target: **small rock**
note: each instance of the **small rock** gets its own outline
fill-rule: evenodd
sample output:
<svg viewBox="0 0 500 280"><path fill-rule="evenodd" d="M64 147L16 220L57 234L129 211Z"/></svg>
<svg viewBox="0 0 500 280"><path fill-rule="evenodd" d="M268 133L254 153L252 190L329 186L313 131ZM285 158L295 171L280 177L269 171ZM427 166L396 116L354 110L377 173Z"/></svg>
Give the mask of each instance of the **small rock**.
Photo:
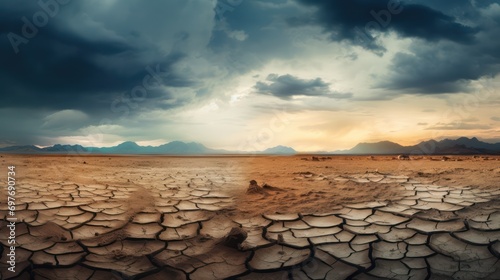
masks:
<svg viewBox="0 0 500 280"><path fill-rule="evenodd" d="M245 241L248 235L246 231L239 227L233 227L227 235L224 240L223 244L228 247L239 249L240 244L244 241Z"/></svg>
<svg viewBox="0 0 500 280"><path fill-rule="evenodd" d="M265 192L263 188L259 186L255 180L251 180L248 188L246 193L248 194L263 193Z"/></svg>
<svg viewBox="0 0 500 280"><path fill-rule="evenodd" d="M284 243L284 239L283 234L279 233L277 237L277 244L280 245Z"/></svg>

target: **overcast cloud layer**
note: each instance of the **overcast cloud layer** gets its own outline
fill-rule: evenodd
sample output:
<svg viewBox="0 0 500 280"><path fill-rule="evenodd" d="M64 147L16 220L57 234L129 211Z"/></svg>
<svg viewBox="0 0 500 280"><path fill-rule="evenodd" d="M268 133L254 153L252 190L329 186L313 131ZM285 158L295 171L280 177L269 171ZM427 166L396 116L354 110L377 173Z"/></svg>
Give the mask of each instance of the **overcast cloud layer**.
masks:
<svg viewBox="0 0 500 280"><path fill-rule="evenodd" d="M474 136L491 141L500 141L499 126L500 18L500 1L362 0L273 0L172 0L132 1L98 0L79 1L61 0L17 1L0 0L0 146L19 144L52 145L58 143L82 144L86 146L109 146L128 140L157 145L174 140L195 141L217 148L252 150L281 144L292 146L298 150L332 150L348 148L362 141L392 140L404 144L413 144L423 139L462 136Z"/></svg>

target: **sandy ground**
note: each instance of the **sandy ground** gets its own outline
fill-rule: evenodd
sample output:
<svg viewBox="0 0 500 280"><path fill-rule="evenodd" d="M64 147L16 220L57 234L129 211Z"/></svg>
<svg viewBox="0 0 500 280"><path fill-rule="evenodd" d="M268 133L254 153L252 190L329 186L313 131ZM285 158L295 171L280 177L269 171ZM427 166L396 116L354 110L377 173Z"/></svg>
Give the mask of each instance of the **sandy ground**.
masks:
<svg viewBox="0 0 500 280"><path fill-rule="evenodd" d="M391 156L380 156L372 158L364 156L345 156L319 157L320 161L311 161L312 156L295 156L293 157L257 157L249 160L245 166L248 178L254 179L260 184L266 183L284 190L280 192L271 192L272 195L239 195L238 209L243 212L252 213L287 212L291 210L299 212L315 212L322 213L327 212L334 206L345 203L367 202L377 200L391 200L399 197L400 183L379 184L374 182L368 183L341 182L330 179L337 177L347 177L362 174L373 173L397 175L404 175L418 181L447 186L469 186L482 189L499 189L500 174L500 157L486 157L474 158L470 156L447 156L451 159L443 162L441 156L428 157L424 159L406 161L396 160ZM327 178L317 178L322 175Z"/></svg>
<svg viewBox="0 0 500 280"><path fill-rule="evenodd" d="M291 212L323 213L340 204L375 201L391 200L399 197L400 183L379 184L374 182L368 183L342 182L332 178L355 176L362 174L377 174L404 175L421 182L450 186L468 186L481 189L498 189L500 180L500 156L448 156L449 160L443 161L443 156L434 156L409 160L398 160L391 156L348 156L318 157L319 161L312 161L312 156L297 156L193 157L143 156L52 156L2 155L0 161L3 166L15 165L19 182L28 181L57 182L87 184L107 184L119 186L140 186L144 188L142 195L147 195L148 186L161 184L162 179L170 175L179 175L186 179L206 176L219 179L220 190L236 198L234 215L258 215L266 213ZM256 180L259 185L267 184L281 190L271 190L264 194L245 194L251 180Z"/></svg>
<svg viewBox="0 0 500 280"><path fill-rule="evenodd" d="M196 157L139 156L37 156L0 154L0 179L5 182L9 166L16 166L17 273L7 272L8 242L6 188L0 189L0 278L9 279L162 279L375 279L444 279L496 279L500 269L500 157L436 156L400 161L391 156L242 156ZM228 232L235 227L243 229L249 235L236 249L221 245ZM257 192L247 193L251 180L257 181Z"/></svg>

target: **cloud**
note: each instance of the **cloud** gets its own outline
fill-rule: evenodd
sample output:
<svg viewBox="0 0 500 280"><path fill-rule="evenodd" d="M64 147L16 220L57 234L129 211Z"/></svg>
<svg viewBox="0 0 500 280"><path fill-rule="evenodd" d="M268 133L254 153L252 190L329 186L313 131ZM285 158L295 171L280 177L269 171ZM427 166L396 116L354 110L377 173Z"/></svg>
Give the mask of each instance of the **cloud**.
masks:
<svg viewBox="0 0 500 280"><path fill-rule="evenodd" d="M491 54L480 50L482 47L477 48L465 47L448 43L428 44L421 42L417 42L408 50L411 52L401 52L396 54L392 60L389 76L384 80L378 83L378 87L394 90L404 90L408 93L422 93L429 94L450 93L469 92L471 89L470 82L485 76L492 76L500 71L498 64L500 61L500 57L495 58L500 52L491 50Z"/></svg>
<svg viewBox="0 0 500 280"><path fill-rule="evenodd" d="M26 144L51 144L48 139L86 135L80 128L86 126L99 126L103 121L128 126L129 134L145 125L134 123L136 117L144 112L157 111L175 111L200 102L210 96L204 88L203 76L194 74L183 67L193 57L200 57L210 40L215 21L214 1L185 1L181 0L165 1L151 0L147 4L140 1L111 1L89 0L84 2L71 0L67 5L60 5L58 12L25 43L19 44L17 54L8 38L9 33L23 36L23 17L33 23L33 14L44 10L36 3L45 1L32 1L13 5L5 1L0 1L0 93L0 117L9 119L13 112L19 112L15 121L0 121L0 127L4 132L0 140ZM148 121L148 126L155 122L155 128L143 133L140 138L148 138L162 127L160 119ZM123 130L114 137L129 136Z"/></svg>
<svg viewBox="0 0 500 280"><path fill-rule="evenodd" d="M488 125L459 122L453 122L451 123L437 123L436 125L426 128L426 130L472 130L487 129L491 129L492 127Z"/></svg>
<svg viewBox="0 0 500 280"><path fill-rule="evenodd" d="M495 121L500 122L500 117L493 116L492 118L491 116L491 120Z"/></svg>
<svg viewBox="0 0 500 280"><path fill-rule="evenodd" d="M81 127L87 123L89 119L89 116L82 112L77 110L64 110L53 113L47 116L43 119L44 123L42 124L42 128L54 130L61 129L73 129Z"/></svg>
<svg viewBox="0 0 500 280"><path fill-rule="evenodd" d="M105 5L101 5L101 1L90 0L85 2L73 2L59 7L59 11L46 26L38 28L36 35L25 44L20 44L18 54L14 51L7 35L14 33L22 37L23 16L31 20L33 14L42 9L36 5L10 5L4 1L0 3L0 22L5 27L0 28L0 91L14 93L0 95L0 107L44 108L57 110L74 109L89 113L109 114L113 103L124 91L130 99L134 88L148 84L147 101L152 106L171 99L172 89L193 86L197 82L176 70L176 65L187 57L189 52L196 52L209 42L214 19L213 2L207 1L198 2L176 1L152 1L145 5L141 2L131 1L125 3L109 2ZM186 21L185 18L194 13L197 15L195 20Z"/></svg>
<svg viewBox="0 0 500 280"><path fill-rule="evenodd" d="M43 124L43 118L47 116L47 112L40 112L39 110L19 108L0 108L0 128L2 129L2 133L0 137L0 142L20 144L44 144L38 140L40 136L43 133L41 127ZM13 116L17 116L14 119Z"/></svg>
<svg viewBox="0 0 500 280"><path fill-rule="evenodd" d="M299 36L303 35L291 29L284 19L291 15L302 14L301 7L291 1L276 0L272 1L245 1L234 1L240 4L225 12L222 20L217 21L211 34L211 38L207 47L214 55L214 63L222 65L233 74L243 74L263 66L271 60L276 59L291 59L300 54L301 50L294 41ZM219 0L219 2L229 3L233 2Z"/></svg>
<svg viewBox="0 0 500 280"><path fill-rule="evenodd" d="M432 112L442 112L448 106L461 106L467 95L435 94L461 92L477 89L489 80L500 78L500 4L491 0L477 1L461 0L451 1L415 0L403 2L401 13L393 13L387 27L365 30L366 24L387 21L387 0L320 1L316 0L193 1L177 0L125 1L105 0L68 1L28 42L19 45L19 53L15 53L8 36L11 32L22 35L23 17L33 22L33 15L42 10L37 1L22 1L15 5L0 0L0 127L3 131L0 142L48 145L61 141L89 141L108 145L122 140L145 141L155 139L197 141L201 139L208 145L229 146L252 130L260 130L274 108L284 108L307 124L331 118L382 121L379 138L397 128L388 125L381 119L396 120L413 124L429 120L434 114L420 115L423 109L432 107ZM416 127L421 129L413 134L423 138L427 127L448 129L474 127L495 115L493 97L480 101L476 120L463 125L430 123ZM294 127L288 134L291 144L300 139L304 127ZM221 15L216 8L228 3L232 6ZM358 131L353 140L370 133ZM498 85L483 87L494 93ZM494 137L495 131L480 132ZM218 135L226 135L222 141Z"/></svg>
<svg viewBox="0 0 500 280"><path fill-rule="evenodd" d="M353 0L349 1L339 0L324 1L320 0L297 0L302 4L316 8L309 17L294 17L288 21L293 25L302 25L311 24L321 26L330 36L332 41L347 41L381 53L386 49L376 40L377 34L392 31L403 37L418 38L433 42L443 40L447 40L464 44L471 44L478 29L460 23L452 16L440 11L421 4L409 4L399 1L371 0Z"/></svg>
<svg viewBox="0 0 500 280"><path fill-rule="evenodd" d="M478 14L477 19L473 21L482 28L475 36L474 44L461 44L456 42L446 41L429 42L421 40L415 40L407 50L399 51L392 59L389 69L389 75L383 80L377 83L379 87L399 91L403 90L408 93L434 94L468 92L472 91L471 82L484 78L492 78L500 73L500 42L494 39L500 36L500 6L496 3L481 9L472 8L468 9L466 14Z"/></svg>
<svg viewBox="0 0 500 280"><path fill-rule="evenodd" d="M289 74L282 75L274 74L269 74L266 79L266 82L258 81L254 87L257 93L270 95L284 99L289 99L298 96L321 96L340 99L353 97L351 93L338 93L330 90L330 84L325 82L320 78L312 79L308 80L295 77Z"/></svg>

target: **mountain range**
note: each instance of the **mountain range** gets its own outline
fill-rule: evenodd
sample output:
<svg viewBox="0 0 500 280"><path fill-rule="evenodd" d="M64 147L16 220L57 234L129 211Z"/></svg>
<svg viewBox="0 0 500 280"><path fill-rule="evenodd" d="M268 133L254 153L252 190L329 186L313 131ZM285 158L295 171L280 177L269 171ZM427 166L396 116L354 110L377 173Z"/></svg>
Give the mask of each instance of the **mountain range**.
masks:
<svg viewBox="0 0 500 280"><path fill-rule="evenodd" d="M440 141L432 140L420 142L419 144L410 146L405 146L389 141L384 141L373 143L360 143L351 149L347 150L341 150L333 152L333 154L401 154L424 155L430 155L437 154L442 155L465 154L500 154L500 143L495 143L495 144L483 142L474 137L472 138L462 137L454 140L450 139L445 139Z"/></svg>
<svg viewBox="0 0 500 280"><path fill-rule="evenodd" d="M141 146L134 142L128 141L112 147L84 147L80 145L64 145L58 144L48 147L38 147L33 145L15 146L0 148L0 152L5 153L30 154L137 154L154 154L177 155L205 155L228 154L263 154L292 155L297 153L293 148L281 145L260 151L247 152L239 151L231 151L219 149L212 149L207 147L200 143L175 141L158 146ZM474 137L472 138L462 137L454 140L450 139L446 139L439 141L434 140L424 141L412 146L405 146L389 141L384 141L373 143L360 143L351 149L347 150L341 150L330 152L315 152L323 154L348 154L353 155L362 154L371 155L394 154L428 155L437 154L500 154L500 142L495 144L483 142Z"/></svg>
<svg viewBox="0 0 500 280"><path fill-rule="evenodd" d="M33 145L15 146L0 148L0 152L8 153L27 154L154 154L177 155L206 155L229 154L269 154L292 155L297 153L293 148L282 146L277 146L261 151L246 152L236 151L231 151L219 149L211 149L199 143L193 142L188 143L179 141L174 141L158 146L141 146L134 142L126 141L116 146L108 147L84 147L80 145L64 145L58 144L47 147L38 147Z"/></svg>

